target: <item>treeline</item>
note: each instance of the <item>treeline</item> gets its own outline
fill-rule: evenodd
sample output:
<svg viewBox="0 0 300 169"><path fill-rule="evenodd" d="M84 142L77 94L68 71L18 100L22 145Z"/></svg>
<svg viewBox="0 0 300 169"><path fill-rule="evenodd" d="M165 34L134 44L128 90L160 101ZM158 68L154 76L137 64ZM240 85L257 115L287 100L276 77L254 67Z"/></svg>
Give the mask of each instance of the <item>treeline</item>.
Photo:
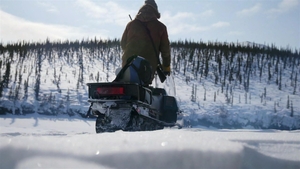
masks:
<svg viewBox="0 0 300 169"><path fill-rule="evenodd" d="M119 59L121 51L119 46L120 42L116 39L110 40L94 39L90 40L86 39L79 41L60 41L52 42L48 39L44 42L24 42L26 41L6 45L0 44L0 109L4 109L3 111L15 112L15 108L17 113L21 112L25 109L34 109L34 107L46 104L50 100L58 100L57 95L55 99L55 93L61 94L65 99L59 102L64 102L70 99L69 93L73 90L77 90L81 87L85 86L87 73L86 69L97 60L101 60L103 64L98 66L98 67L102 66L102 71L109 71L109 63L112 63ZM77 78L77 82L75 85L69 83L69 87L65 90L61 85L62 81L67 80L71 83L72 78ZM51 86L46 89L51 93L45 92L40 88L50 80L51 80ZM99 72L98 70L95 80L100 81ZM85 95L77 91L76 95ZM65 69L72 69L71 73L65 70ZM93 76L94 70L91 70L92 73L88 76ZM50 65L46 69L45 65ZM29 103L29 108L27 103Z"/></svg>
<svg viewBox="0 0 300 169"><path fill-rule="evenodd" d="M268 81L274 80L281 91L282 81L281 81L284 70L292 70L289 74L292 86L295 88L295 95L298 78L297 79L300 69L300 54L298 50L293 51L290 49L279 49L273 45L269 46L252 43L230 43L210 42L206 43L202 42L192 42L186 41L184 42L180 41L172 43L173 63L172 61L173 70L179 73L182 71L187 77L191 75L196 79L200 77L208 78L214 80L215 84L222 84L223 88L227 83L235 83L243 84L246 91L248 91L250 83L251 77L257 77L261 80L267 77ZM186 74L188 71L189 75Z"/></svg>
<svg viewBox="0 0 300 169"><path fill-rule="evenodd" d="M79 90L81 86L85 86L86 81L109 81L109 72L120 65L120 60L122 53L119 39L105 40L95 38L93 39L85 39L73 41L51 41L48 39L44 42L20 42L4 45L0 43L0 101L10 101L15 105L27 102L28 97L38 102L48 97L53 97L53 91L45 97L45 92L41 92L41 85L51 79L56 92L67 95L72 90ZM209 80L221 86L222 92L226 91L229 103L231 95L230 92L234 86L242 86L247 93L253 79L278 84L278 91L287 84L293 88L293 94L299 93L300 55L299 50L294 50L286 48L279 49L274 45L269 46L252 43L202 42L182 41L171 42L172 64L172 71L176 74L181 74L185 77L187 82L191 80ZM62 81L70 80L70 78L77 79L77 84L70 84L68 89L62 89L61 85ZM101 63L96 71L91 68L94 63ZM289 83L281 81L283 76L289 79ZM72 75L65 72L65 69L72 69ZM106 75L106 78L101 77L101 73ZM51 76L52 77L43 77L44 74ZM45 65L53 65L49 67L45 68ZM85 93L78 93L79 96ZM71 98L68 96L65 101Z"/></svg>
<svg viewBox="0 0 300 169"><path fill-rule="evenodd" d="M300 81L299 77L300 71L300 51L282 48L280 49L273 45L269 46L247 42L245 43L233 43L209 42L207 43L201 42L180 41L172 43L173 62L172 61L173 70L177 73L182 73L185 75L187 83L192 80L197 80L200 82L204 79L212 82L216 85L220 86L220 93L224 94L226 102L226 104L233 105L235 89L243 89L245 94L240 95L236 103L241 103L242 96L245 100L244 103L251 103L251 94L249 90L252 84L258 81L264 84L276 84L279 90L285 88L285 92L292 89L292 93L286 93L288 94L299 95L300 89ZM204 92L204 96L197 96L197 85L192 85L191 101L196 102L198 97L202 97L205 102L207 97L206 86L203 87ZM259 94L261 104L265 106L268 99L267 93L271 90L266 86L260 95ZM279 106L279 102L272 100L274 103L274 112L276 113ZM294 113L292 102L288 101L287 106L291 108L291 117ZM219 92L218 91L213 93L213 99L215 102Z"/></svg>

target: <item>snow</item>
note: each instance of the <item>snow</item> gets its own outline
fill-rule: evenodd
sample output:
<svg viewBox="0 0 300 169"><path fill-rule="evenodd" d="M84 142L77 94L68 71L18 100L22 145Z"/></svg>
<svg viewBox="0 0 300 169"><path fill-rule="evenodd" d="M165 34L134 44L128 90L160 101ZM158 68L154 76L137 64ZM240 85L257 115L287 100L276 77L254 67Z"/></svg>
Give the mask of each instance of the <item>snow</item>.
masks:
<svg viewBox="0 0 300 169"><path fill-rule="evenodd" d="M215 75L213 75L213 70L217 65L215 59L211 59L210 64L210 69L207 79L198 73L197 76L187 69L186 74L183 74L183 64L179 71L174 69L171 76L167 78L167 82L161 85L157 79L153 84L154 87L162 87L166 89L168 94L176 97L180 108L183 112L185 122L193 127L201 126L232 129L247 129L251 128L262 129L279 129L292 130L300 128L300 103L300 82L300 78L290 78L299 76L300 72L300 67L298 63L292 66L292 62L300 63L298 61L288 60L286 68L283 68L283 61L279 59L278 64L282 72L282 78L281 91L276 83L276 78L278 74L274 65L270 71L273 73L271 80L268 79L268 60L263 58L259 55L254 55L252 68L253 72L251 75L249 90L246 91L244 85L239 83L237 79L230 81L226 80L226 85L222 91L221 82L215 83ZM111 82L115 77L115 71L121 64L121 52L118 45L108 49L97 49L82 48L82 51L70 48L63 49L60 51L53 50L50 54L45 51L41 56L34 50L23 59L16 51L14 54L14 60L11 64L10 75L11 79L6 89L2 92L3 96L0 100L0 109L3 108L10 114L28 114L32 113L57 115L66 114L72 115L79 113L86 114L89 106L88 100L88 88L86 83L101 82ZM39 81L39 101L35 98L37 81ZM173 57L180 56L180 49L172 49ZM10 60L10 52L2 53L3 60ZM41 60L41 67L40 71L35 71L36 63L37 60ZM266 66L263 66L262 77L259 77L259 72L258 67L262 64ZM0 70L3 77L6 69L5 63ZM186 67L192 67L194 60L186 63ZM222 71L226 70L225 66L227 62L224 58ZM247 56L245 53L240 53L245 55L242 63L245 64ZM16 101L12 98L18 98Z"/></svg>
<svg viewBox="0 0 300 169"><path fill-rule="evenodd" d="M116 168L126 168L130 169L139 168L176 168L180 169L197 168L222 168L226 169L253 168L276 168L280 169L285 168L300 168L300 130L289 131L269 130L247 129L218 129L201 127L195 128L166 128L162 130L142 132L127 132L119 131L111 133L96 134L94 130L95 119L88 119L77 117L72 117L32 115L21 116L13 115L5 115L0 117L0 169L46 168L107 168L111 169Z"/></svg>
<svg viewBox="0 0 300 169"><path fill-rule="evenodd" d="M30 56L25 58L23 65L19 66L17 60L11 63L11 76L17 77L18 72L22 72L23 78L20 87L22 91L19 95L20 100L12 101L8 98L17 86L18 81L9 83L10 89L4 89L0 108L5 108L10 112L0 116L0 169L65 168L121 168L130 169L177 168L182 169L195 168L252 169L267 168L278 169L300 169L300 130L291 130L289 129L300 129L300 97L299 92L300 82L298 77L297 94L292 94L294 89L291 85L290 75L282 76L282 90L278 90L278 86L274 83L275 77L269 82L263 74L262 80L253 75L249 90L246 94L243 86L234 82L227 87L233 88L232 101L228 103L225 88L223 93L219 84L215 84L212 78L197 78L192 75L184 75L178 72L167 79L166 83L160 84L156 79L154 86L162 87L166 89L169 95L175 96L183 113L184 129L166 128L162 130L142 132L127 132L119 131L112 133L95 134L95 118L82 118L77 113L86 113L89 107L86 83L95 82L98 75L99 82L111 82L115 76L114 71L120 64L120 58L112 63L104 62L108 57L91 58L87 55L81 58L74 50L69 60L58 58L59 54L54 52L52 58L44 53L41 71L39 75L33 73L34 67L27 65L34 65L36 56ZM34 87L37 75L41 77L40 92L40 102L36 101L34 95ZM80 72L77 65L82 62L85 66L83 72L83 82L79 82ZM291 108L287 108L288 97L293 104L293 117L291 117ZM29 85L27 92L23 87L25 79ZM291 68L283 69L283 74L290 72ZM191 98L193 88L196 92L194 98ZM4 53L2 58L9 58L8 53ZM20 71L16 68L24 66L24 71ZM281 127L288 130L269 129ZM110 54L118 56L118 52ZM295 70L300 70L298 65ZM6 71L3 67L2 73ZM261 96L266 92L265 97Z"/></svg>

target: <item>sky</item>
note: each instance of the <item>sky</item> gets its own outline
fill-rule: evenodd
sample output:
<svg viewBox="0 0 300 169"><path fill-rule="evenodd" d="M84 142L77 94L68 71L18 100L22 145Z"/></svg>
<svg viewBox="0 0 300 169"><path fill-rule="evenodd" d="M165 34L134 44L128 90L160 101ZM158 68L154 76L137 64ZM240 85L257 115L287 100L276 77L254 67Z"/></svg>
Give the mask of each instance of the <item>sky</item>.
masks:
<svg viewBox="0 0 300 169"><path fill-rule="evenodd" d="M300 0L183 0L156 0L161 17L159 20L167 26L170 41L185 40L209 42L209 41L228 42L251 42L269 45L274 44L278 47L296 49L300 49ZM5 44L20 41L45 41L46 37L52 40L78 40L90 38L112 39L121 37L126 25L130 21L129 14L134 18L140 7L144 4L144 0L36 0L0 0L0 42Z"/></svg>

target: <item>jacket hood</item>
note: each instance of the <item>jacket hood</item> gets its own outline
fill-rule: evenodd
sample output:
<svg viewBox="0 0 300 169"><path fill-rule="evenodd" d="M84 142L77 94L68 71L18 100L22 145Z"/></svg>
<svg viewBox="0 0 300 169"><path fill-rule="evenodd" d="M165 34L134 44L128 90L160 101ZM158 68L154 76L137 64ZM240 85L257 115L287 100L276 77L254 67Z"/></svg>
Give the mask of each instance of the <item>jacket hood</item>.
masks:
<svg viewBox="0 0 300 169"><path fill-rule="evenodd" d="M158 19L160 18L160 14L156 9L149 5L143 5L140 9L137 15L136 14L136 19L138 19L144 22L150 21L153 20Z"/></svg>

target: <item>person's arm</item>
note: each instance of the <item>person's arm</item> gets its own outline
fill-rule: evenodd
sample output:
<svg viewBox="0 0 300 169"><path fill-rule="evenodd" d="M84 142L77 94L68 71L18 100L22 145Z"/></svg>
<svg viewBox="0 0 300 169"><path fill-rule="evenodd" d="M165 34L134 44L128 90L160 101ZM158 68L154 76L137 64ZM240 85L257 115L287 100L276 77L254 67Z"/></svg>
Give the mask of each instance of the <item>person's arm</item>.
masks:
<svg viewBox="0 0 300 169"><path fill-rule="evenodd" d="M167 29L166 26L163 34L161 38L160 49L161 54L163 63L162 64L163 67L169 67L170 65L171 60L171 56L170 43L168 37Z"/></svg>
<svg viewBox="0 0 300 169"><path fill-rule="evenodd" d="M128 25L127 25L123 33L121 41L121 47L124 53L125 49L126 51L127 38L127 34L128 30L127 29Z"/></svg>

